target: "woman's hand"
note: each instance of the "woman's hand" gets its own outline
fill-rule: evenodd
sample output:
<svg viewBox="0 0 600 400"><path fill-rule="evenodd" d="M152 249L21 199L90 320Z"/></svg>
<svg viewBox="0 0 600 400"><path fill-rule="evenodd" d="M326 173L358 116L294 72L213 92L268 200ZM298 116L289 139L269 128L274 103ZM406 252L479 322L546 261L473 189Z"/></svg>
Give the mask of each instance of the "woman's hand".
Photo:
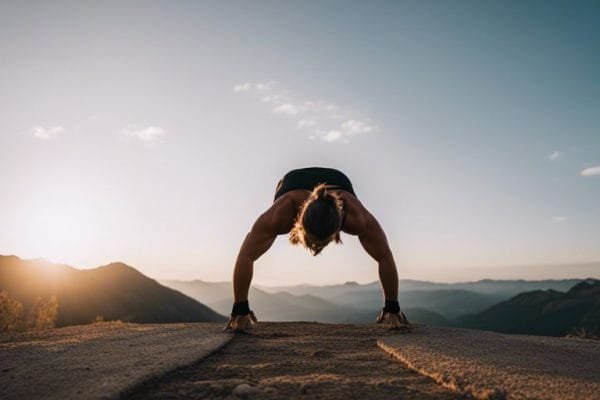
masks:
<svg viewBox="0 0 600 400"><path fill-rule="evenodd" d="M258 322L257 319L251 310L248 315L236 315L232 314L230 319L227 325L224 329L226 331L237 332L241 333L242 332L246 332L252 329L254 325Z"/></svg>
<svg viewBox="0 0 600 400"><path fill-rule="evenodd" d="M377 323L390 324L392 329L405 331L409 331L411 328L410 324L405 315L401 312L396 313L388 312L382 310L379 315L377 319Z"/></svg>

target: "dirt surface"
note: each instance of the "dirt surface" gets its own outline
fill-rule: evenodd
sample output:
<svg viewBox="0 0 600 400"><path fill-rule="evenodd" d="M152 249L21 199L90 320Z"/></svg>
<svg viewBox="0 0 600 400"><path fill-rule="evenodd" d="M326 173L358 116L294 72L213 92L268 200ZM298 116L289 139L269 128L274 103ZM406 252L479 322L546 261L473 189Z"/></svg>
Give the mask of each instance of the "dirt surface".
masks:
<svg viewBox="0 0 600 400"><path fill-rule="evenodd" d="M402 335L383 326L374 325L335 325L311 323L260 323L252 334L237 334L231 342L218 352L193 365L179 369L159 379L148 382L122 397L129 399L288 399L292 398L313 399L454 399L460 398L457 394L437 384L431 379L410 370L378 348L377 338Z"/></svg>
<svg viewBox="0 0 600 400"><path fill-rule="evenodd" d="M148 325L105 323L10 335L0 335L0 399L93 399L116 398L147 399L346 399L458 399L467 395L489 400L512 399L593 399L600 393L600 341L502 334L471 330L418 326L411 332L403 334L380 325L337 325L295 322L291 323L260 323L251 334L227 334L222 332L223 324L170 324Z"/></svg>
<svg viewBox="0 0 600 400"><path fill-rule="evenodd" d="M423 326L408 335L390 336L378 340L381 347L415 370L434 379L441 384L458 391L483 399L559 399L563 400L598 399L600 391L600 342L592 340L504 334L483 331Z"/></svg>
<svg viewBox="0 0 600 400"><path fill-rule="evenodd" d="M209 323L145 325L117 323L102 323L80 326L75 326L38 332L28 332L11 335L4 334L0 336L0 400L19 399L93 399L114 398L127 389L154 376L159 376L180 366L192 363L218 349L230 340L231 336L222 332L222 324Z"/></svg>

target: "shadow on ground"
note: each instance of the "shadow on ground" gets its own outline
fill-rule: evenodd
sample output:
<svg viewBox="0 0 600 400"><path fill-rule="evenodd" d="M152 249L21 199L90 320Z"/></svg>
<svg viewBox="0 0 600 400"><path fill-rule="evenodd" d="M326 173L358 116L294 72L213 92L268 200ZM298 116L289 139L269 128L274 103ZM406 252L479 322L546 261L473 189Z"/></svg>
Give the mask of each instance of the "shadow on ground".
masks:
<svg viewBox="0 0 600 400"><path fill-rule="evenodd" d="M385 327L376 325L334 325L311 323L260 323L252 334L239 334L222 350L191 366L179 369L161 378L148 382L123 396L129 399L199 398L222 399L245 397L256 399L286 399L293 398L314 399L338 399L342 398L371 399L453 399L460 398L457 394L436 384L433 380L410 370L377 348L377 338L400 334Z"/></svg>

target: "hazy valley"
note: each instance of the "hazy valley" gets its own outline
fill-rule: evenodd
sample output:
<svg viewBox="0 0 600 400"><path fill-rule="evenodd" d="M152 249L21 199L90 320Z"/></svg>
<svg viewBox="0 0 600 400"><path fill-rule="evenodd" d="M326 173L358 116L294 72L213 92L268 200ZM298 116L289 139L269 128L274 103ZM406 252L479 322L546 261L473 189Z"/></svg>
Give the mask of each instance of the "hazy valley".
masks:
<svg viewBox="0 0 600 400"><path fill-rule="evenodd" d="M435 283L423 281L400 280L399 300L403 310L411 322L440 326L469 327L513 333L533 333L526 322L533 317L538 321L555 318L554 314L546 312L545 307L560 307L561 302L571 303L578 293L586 298L577 300L577 307L567 308L570 318L561 320L560 329L547 329L543 323L534 333L545 335L554 335L572 333L582 329L589 333L598 334L599 330L593 316L600 310L600 280L565 279L529 281L519 280L486 280L462 283ZM249 294L249 301L258 318L267 321L308 321L338 323L372 323L382 305L381 289L378 282L366 284L347 282L339 285L317 286L305 285L272 287L264 286L253 287ZM230 312L233 300L231 282L205 282L200 280L186 281L167 280L160 283L180 291L225 315ZM528 305L530 297L537 297L540 293L554 294L551 304L540 303L532 310ZM507 317L505 307L510 307L510 314L516 322L511 325L503 322ZM585 291L572 289L576 285L590 287Z"/></svg>

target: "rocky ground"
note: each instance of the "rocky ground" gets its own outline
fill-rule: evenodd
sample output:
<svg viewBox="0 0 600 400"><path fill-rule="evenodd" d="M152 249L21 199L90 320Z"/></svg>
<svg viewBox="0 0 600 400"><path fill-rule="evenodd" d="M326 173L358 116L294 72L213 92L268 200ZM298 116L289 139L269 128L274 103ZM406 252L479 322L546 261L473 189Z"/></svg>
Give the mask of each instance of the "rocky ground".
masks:
<svg viewBox="0 0 600 400"><path fill-rule="evenodd" d="M410 334L384 337L377 341L380 347L411 368L458 392L481 399L520 399L575 400L600 398L600 341L575 338L546 337L529 335L512 335L483 331L442 327L421 326Z"/></svg>
<svg viewBox="0 0 600 400"><path fill-rule="evenodd" d="M222 333L222 323L160 324L97 323L93 324L40 331L24 332L0 335L0 400L43 399L48 400L117 398L123 391L154 376L160 376L181 366L191 364L224 346L232 338Z"/></svg>
<svg viewBox="0 0 600 400"><path fill-rule="evenodd" d="M295 322L291 323L261 323L249 334L223 333L223 324L145 324L101 323L42 331L0 335L0 400L47 399L300 399L445 399L474 398L489 400L520 399L542 399L563 400L597 399L600 391L600 342L580 339L498 334L490 332L416 325L409 333L398 332L377 324L341 325Z"/></svg>
<svg viewBox="0 0 600 400"><path fill-rule="evenodd" d="M402 334L379 325L334 325L311 323L260 323L251 334L237 334L233 340L220 351L197 363L177 370L161 378L150 381L125 394L122 398L135 399L230 399L241 398L264 399L288 399L292 398L313 399L459 399L457 394L437 384L431 379L410 370L377 347L377 339Z"/></svg>

